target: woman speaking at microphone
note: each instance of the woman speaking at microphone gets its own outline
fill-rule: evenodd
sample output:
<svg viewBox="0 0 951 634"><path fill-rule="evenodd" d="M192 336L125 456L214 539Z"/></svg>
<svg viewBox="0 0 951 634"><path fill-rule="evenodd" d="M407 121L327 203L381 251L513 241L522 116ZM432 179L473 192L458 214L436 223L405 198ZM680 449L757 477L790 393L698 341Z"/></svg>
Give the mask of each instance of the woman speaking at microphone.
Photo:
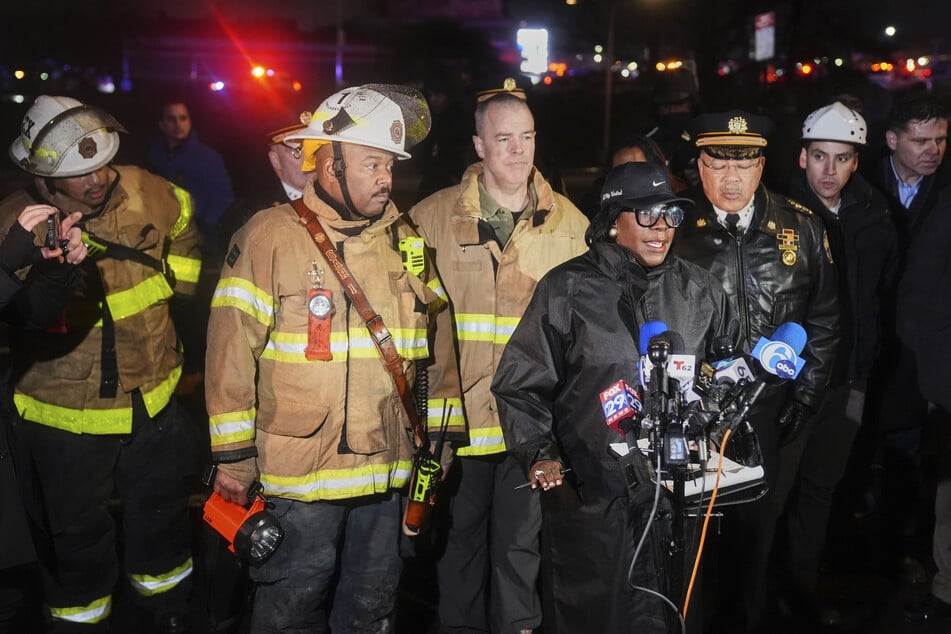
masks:
<svg viewBox="0 0 951 634"><path fill-rule="evenodd" d="M707 271L667 254L677 226L682 222L688 200L674 196L664 167L651 163L627 163L613 169L604 180L600 208L586 232L589 251L553 269L539 283L531 301L503 353L492 387L498 401L507 448L524 465L530 486L543 494L543 620L546 634L588 631L608 633L665 632L667 620L677 618L659 598L633 591L631 583L664 592L663 547L642 549L629 582L629 567L653 499L653 486L640 487L630 494L616 459L609 452L609 444L623 440L605 422L599 394L620 379L634 387L637 375L639 328L649 321L661 320L683 337L686 352L700 360L713 357L713 341L722 334L737 340L738 324L728 312L728 301L721 286Z"/></svg>

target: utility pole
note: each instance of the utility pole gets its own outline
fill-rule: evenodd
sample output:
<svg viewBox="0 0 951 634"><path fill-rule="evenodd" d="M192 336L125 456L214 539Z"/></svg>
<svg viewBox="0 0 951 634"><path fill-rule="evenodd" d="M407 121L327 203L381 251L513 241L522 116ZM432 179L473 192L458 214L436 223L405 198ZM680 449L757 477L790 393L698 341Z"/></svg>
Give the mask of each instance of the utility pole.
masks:
<svg viewBox="0 0 951 634"><path fill-rule="evenodd" d="M611 127L613 84L613 65L615 57L614 43L617 0L612 0L609 11L607 42L604 58L605 63L603 129L602 146L602 152L606 154L611 145Z"/></svg>

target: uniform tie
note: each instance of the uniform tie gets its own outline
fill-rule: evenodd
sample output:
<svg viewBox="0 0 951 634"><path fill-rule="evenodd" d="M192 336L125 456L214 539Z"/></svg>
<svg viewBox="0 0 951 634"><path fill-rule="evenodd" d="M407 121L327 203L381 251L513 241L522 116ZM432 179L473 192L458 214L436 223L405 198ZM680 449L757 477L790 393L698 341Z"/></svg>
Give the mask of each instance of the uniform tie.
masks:
<svg viewBox="0 0 951 634"><path fill-rule="evenodd" d="M736 236L742 233L738 226L740 218L738 213L728 213L725 218L725 220L728 230L732 235Z"/></svg>

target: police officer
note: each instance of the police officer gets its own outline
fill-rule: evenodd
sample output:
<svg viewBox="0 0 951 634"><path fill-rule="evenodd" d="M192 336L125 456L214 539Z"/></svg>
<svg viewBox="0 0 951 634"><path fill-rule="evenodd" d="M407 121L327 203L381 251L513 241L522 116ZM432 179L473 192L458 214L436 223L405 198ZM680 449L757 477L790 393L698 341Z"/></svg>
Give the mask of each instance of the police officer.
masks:
<svg viewBox="0 0 951 634"><path fill-rule="evenodd" d="M283 543L265 564L250 571L256 586L251 631L392 631L399 574L400 490L408 483L413 448L393 378L384 366L363 320L292 205L285 204L259 211L233 237L212 303L208 340L206 396L213 458L220 464L214 488L228 500L245 503L250 483L259 479L286 534ZM373 84L343 90L326 98L312 115L308 126L285 139L302 144L303 168L316 174L313 184L304 188L301 212L313 213L392 336L410 381L428 379L428 417L442 428L434 441L466 436L449 315L440 283L421 245L390 199L394 161L411 158L406 147L424 138L429 128L429 108L417 91L399 86Z"/></svg>
<svg viewBox="0 0 951 634"><path fill-rule="evenodd" d="M841 337L826 396L806 431L782 449L783 474L790 477L777 484L780 495L791 491L786 508L787 543L777 551L785 554L793 598L801 601L799 613L816 616L822 607L816 595L820 563L834 490L845 471L853 441L862 422L867 382L881 345L882 322L887 290L894 286L898 262L897 234L886 198L857 172L860 152L867 142L867 125L862 115L838 101L812 112L804 121L799 162L801 170L793 177L788 194L806 205L824 222L838 273Z"/></svg>
<svg viewBox="0 0 951 634"><path fill-rule="evenodd" d="M59 326L51 331L14 338L15 383L14 401L20 418L17 429L32 457L44 502L52 546L52 558L44 563L46 600L54 631L95 631L108 629L113 590L119 571L114 520L106 505L115 492L122 504L125 571L143 606L153 614L159 631L178 632L186 630L192 567L187 499L198 447L172 394L181 375L182 353L168 310L173 296L193 294L200 270L197 232L191 222L191 199L187 192L144 170L110 164L119 147L120 125L111 115L71 98L40 95L23 118L20 136L12 143L9 154L18 167L36 176L31 186L0 201L0 221L4 234L26 206L43 202L67 213L80 212L83 239L91 251L82 265L86 277L68 305ZM46 224L34 230L37 244L43 244Z"/></svg>
<svg viewBox="0 0 951 634"><path fill-rule="evenodd" d="M697 202L696 210L685 219L674 240L673 253L711 271L722 283L740 323L740 346L749 352L760 337L771 335L778 325L791 321L801 323L809 338L802 354L807 364L792 387L778 386L766 390L750 417L764 454L767 481L772 488L780 476L779 446L792 441L804 428L821 403L838 341L838 312L835 272L822 223L807 209L760 185L765 162L766 135L772 126L768 119L737 110L699 116L694 123L701 186L685 193ZM763 500L737 508L736 521L724 526L731 544L740 551L733 554L748 562L742 579L720 587L731 587L731 601L720 601L721 606L732 604L736 609L726 625L732 631L755 626L765 606L766 566L776 521L783 502L778 496L767 494Z"/></svg>

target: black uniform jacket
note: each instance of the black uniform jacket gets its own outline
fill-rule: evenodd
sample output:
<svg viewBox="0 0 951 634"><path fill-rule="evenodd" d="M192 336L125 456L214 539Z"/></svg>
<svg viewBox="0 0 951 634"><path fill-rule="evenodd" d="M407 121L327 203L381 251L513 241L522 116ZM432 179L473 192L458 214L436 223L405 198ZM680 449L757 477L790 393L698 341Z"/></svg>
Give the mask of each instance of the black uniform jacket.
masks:
<svg viewBox="0 0 951 634"><path fill-rule="evenodd" d="M722 284L740 321L740 347L749 353L760 337L771 335L778 326L786 322L797 322L805 328L808 339L802 355L807 363L795 383L795 398L815 411L821 402L832 368L838 343L838 310L836 273L822 223L806 208L768 190L761 184L755 194L753 215L749 228L742 234L734 238L718 221L711 204L699 187L684 193L697 203L677 230L672 247L673 253L710 271Z"/></svg>
<svg viewBox="0 0 951 634"><path fill-rule="evenodd" d="M638 329L645 321L661 320L683 337L687 353L702 359L711 357L714 338L724 333L736 339L739 326L730 316L728 299L717 281L705 270L673 257L649 272L636 262L628 249L609 243L595 243L588 252L557 267L542 278L527 309L504 350L491 388L498 401L506 445L527 470L537 459L557 459L574 469L578 492L585 506L604 506L619 497L626 497L625 483L616 460L608 453L608 444L624 440L606 425L599 394L620 379L633 386L637 383Z"/></svg>
<svg viewBox="0 0 951 634"><path fill-rule="evenodd" d="M891 298L898 267L897 233L888 204L883 194L874 188L858 173L854 173L840 194L842 202L838 214L832 214L807 184L805 172L801 171L793 177L789 192L790 196L810 208L824 222L838 274L840 317L840 344L830 384L837 387L851 380L867 380L880 348L883 332L882 316L886 298Z"/></svg>

